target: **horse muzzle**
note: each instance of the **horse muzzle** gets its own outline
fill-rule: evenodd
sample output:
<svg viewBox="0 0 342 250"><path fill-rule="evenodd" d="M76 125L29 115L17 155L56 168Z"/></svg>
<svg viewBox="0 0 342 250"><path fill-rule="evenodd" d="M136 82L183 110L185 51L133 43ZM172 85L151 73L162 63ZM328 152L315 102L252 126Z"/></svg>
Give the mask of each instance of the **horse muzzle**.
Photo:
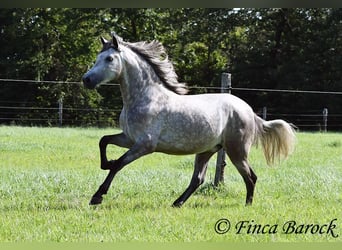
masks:
<svg viewBox="0 0 342 250"><path fill-rule="evenodd" d="M92 77L87 74L85 74L82 78L83 83L86 88L90 89L94 89L96 87L97 83L96 80L95 82L93 78L92 80Z"/></svg>

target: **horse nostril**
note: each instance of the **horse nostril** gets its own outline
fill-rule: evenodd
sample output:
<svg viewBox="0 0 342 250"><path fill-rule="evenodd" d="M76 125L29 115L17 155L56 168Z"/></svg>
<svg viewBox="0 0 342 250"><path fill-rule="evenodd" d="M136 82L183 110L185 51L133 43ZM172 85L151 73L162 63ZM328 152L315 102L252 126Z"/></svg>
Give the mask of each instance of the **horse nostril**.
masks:
<svg viewBox="0 0 342 250"><path fill-rule="evenodd" d="M82 78L84 84L89 84L90 82L90 78L87 76Z"/></svg>

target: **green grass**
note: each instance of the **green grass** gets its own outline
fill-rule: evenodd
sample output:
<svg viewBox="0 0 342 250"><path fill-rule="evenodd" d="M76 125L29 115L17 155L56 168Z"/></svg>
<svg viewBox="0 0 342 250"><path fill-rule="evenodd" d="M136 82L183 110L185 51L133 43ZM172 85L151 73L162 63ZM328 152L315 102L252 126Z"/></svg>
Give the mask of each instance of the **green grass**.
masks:
<svg viewBox="0 0 342 250"><path fill-rule="evenodd" d="M88 205L90 198L104 179L107 173L99 168L98 141L102 135L119 132L113 129L37 128L2 126L0 133L0 242L32 241L75 242L124 242L128 241L159 242L199 242L206 241L287 242L342 241L342 182L342 134L334 133L299 133L295 153L286 161L275 167L267 167L260 149L253 148L250 157L250 161L258 177L253 206L244 207L246 190L241 177L229 161L225 175L226 183L217 189L212 187L215 170L215 158L210 162L206 182L180 209L171 208L171 204L185 189L189 183L193 169L193 156L170 156L156 153L142 158L123 169L116 177L102 205L94 207ZM300 224L329 224L334 218L337 226L334 232L340 236L334 239L330 234L282 234L282 227L285 222L293 220ZM255 221L251 224L278 224L277 234L247 234L245 229L244 234L236 234L235 225L242 220ZM231 231L222 235L215 233L214 226L219 218L228 218L231 223ZM124 153L125 149L109 146L108 154L114 159Z"/></svg>

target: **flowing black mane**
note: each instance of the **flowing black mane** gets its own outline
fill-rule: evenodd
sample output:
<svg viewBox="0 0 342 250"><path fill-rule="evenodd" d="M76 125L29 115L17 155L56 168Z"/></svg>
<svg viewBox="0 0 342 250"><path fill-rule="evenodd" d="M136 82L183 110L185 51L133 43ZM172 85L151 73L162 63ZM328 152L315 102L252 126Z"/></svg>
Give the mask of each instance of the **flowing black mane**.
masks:
<svg viewBox="0 0 342 250"><path fill-rule="evenodd" d="M178 82L178 77L171 62L169 61L168 56L163 45L158 41L154 40L151 42L145 42L145 41L133 43L128 42L124 42L121 38L116 36L116 40L122 45L126 46L134 52L139 55L149 63L162 82L164 86L175 93L183 95L188 93L188 90L186 84ZM116 47L112 40L109 44L104 44L102 51L111 48Z"/></svg>

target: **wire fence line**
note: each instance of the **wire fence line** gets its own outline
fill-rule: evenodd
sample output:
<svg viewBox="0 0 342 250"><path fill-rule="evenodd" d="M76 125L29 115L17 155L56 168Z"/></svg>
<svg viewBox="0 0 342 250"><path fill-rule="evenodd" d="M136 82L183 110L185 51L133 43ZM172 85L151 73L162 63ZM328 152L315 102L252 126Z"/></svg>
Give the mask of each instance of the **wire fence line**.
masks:
<svg viewBox="0 0 342 250"><path fill-rule="evenodd" d="M63 116L62 120L67 124L76 124L78 120L83 125L94 124L94 121L80 118L91 112L95 118L98 125L105 124L112 124L116 125L121 108L115 108L113 109L100 107L96 108L89 108L70 106L63 106L58 105L58 101L50 106L35 106L36 102L14 101L6 101L0 100L0 123L25 124L30 123L34 124L39 123L55 126L56 125L61 125L61 115ZM271 107L267 114L267 119L292 119L297 127L312 130L323 130L324 118L323 111L318 109L305 111L307 113L285 113L273 112ZM277 89L251 88L231 87L226 88L210 86L192 86L188 89L201 90L212 90L216 92L225 91L233 91L266 92L301 94L333 95L340 96L342 92L307 90ZM2 83L25 84L71 84L82 85L82 82L64 81L45 81L14 79L0 79L0 89ZM342 130L342 114L329 114L329 119L335 120L334 126L334 130ZM266 118L266 116L261 109L256 112L259 116ZM110 86L119 87L119 84L113 83L107 83L103 86ZM73 113L77 113L77 118L71 118Z"/></svg>
<svg viewBox="0 0 342 250"><path fill-rule="evenodd" d="M82 83L81 81L77 82L73 81L60 81L42 80L34 80L16 79L0 79L0 82L11 83L17 83L28 84L26 83L35 84L67 84L82 85ZM113 83L105 83L101 85L108 86L119 86L119 84Z"/></svg>
<svg viewBox="0 0 342 250"><path fill-rule="evenodd" d="M57 107L31 107L13 106L0 106L0 109L8 109L19 110L17 109L26 110L58 110L61 108ZM122 110L120 109L113 109L101 108L97 109L85 108L79 108L67 107L63 107L63 110L70 111L93 111L100 110L106 112L117 112Z"/></svg>
<svg viewBox="0 0 342 250"><path fill-rule="evenodd" d="M291 93L317 94L341 95L342 95L342 92L336 91L325 91L307 90L303 90L281 89L275 89L255 88L251 88L243 87L245 88L237 87L228 87L230 88L223 88L226 90L252 91L267 92ZM82 82L68 81L56 81L34 80L12 79L0 79L0 82L4 82L9 83L9 82L18 83L32 83L39 84L43 83L54 84L71 84L82 85ZM206 86L189 86L189 89L201 89L222 90L222 87ZM115 83L104 83L103 86L120 86L119 84Z"/></svg>

